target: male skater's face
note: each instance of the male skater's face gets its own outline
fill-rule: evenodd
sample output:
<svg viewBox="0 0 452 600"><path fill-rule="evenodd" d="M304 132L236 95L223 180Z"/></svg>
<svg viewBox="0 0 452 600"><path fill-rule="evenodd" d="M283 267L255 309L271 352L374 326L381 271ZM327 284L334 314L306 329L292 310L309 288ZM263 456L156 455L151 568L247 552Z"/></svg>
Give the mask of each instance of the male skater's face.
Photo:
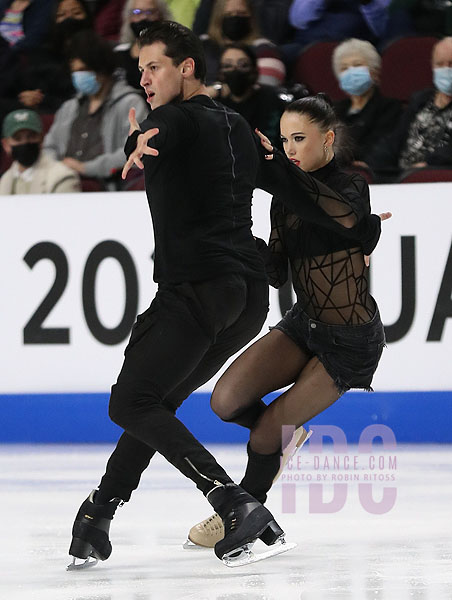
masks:
<svg viewBox="0 0 452 600"><path fill-rule="evenodd" d="M165 55L166 45L161 42L156 42L151 45L147 45L142 48L139 53L139 69L142 75L141 76L140 84L144 89L147 95L147 102L153 109L166 104L179 97L182 101L183 85L183 75L182 77L183 64L175 66L171 58Z"/></svg>

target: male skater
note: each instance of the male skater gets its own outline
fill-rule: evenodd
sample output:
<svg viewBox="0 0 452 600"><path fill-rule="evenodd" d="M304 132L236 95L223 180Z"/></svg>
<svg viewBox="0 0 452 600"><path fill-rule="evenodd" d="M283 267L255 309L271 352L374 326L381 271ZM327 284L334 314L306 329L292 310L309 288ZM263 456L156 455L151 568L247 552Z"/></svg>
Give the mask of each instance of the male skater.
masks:
<svg viewBox="0 0 452 600"><path fill-rule="evenodd" d="M134 162L145 170L146 190L153 222L155 242L154 278L159 289L149 308L137 317L117 382L112 388L109 411L111 419L125 430L108 462L106 471L98 489L93 491L80 508L73 527L73 538L69 552L74 558L72 568L90 566L90 557L103 560L110 556L109 526L118 504L129 499L156 450L194 482L224 521L226 538L215 546L215 554L226 562L229 555L239 556L245 545L259 538L269 545L283 539L283 533L268 510L233 482L208 451L201 445L175 416L175 411L190 394L214 375L228 358L258 334L265 320L268 308L268 288L264 267L251 232L251 201L259 160L249 127L241 117L210 98L204 85L205 63L199 39L188 29L174 22L159 22L144 31L139 39L141 83L153 112L139 127L131 110L131 132L125 148L129 158L123 172L124 178ZM251 427L266 407L261 403L234 417L235 422ZM75 557L87 560L78 566Z"/></svg>

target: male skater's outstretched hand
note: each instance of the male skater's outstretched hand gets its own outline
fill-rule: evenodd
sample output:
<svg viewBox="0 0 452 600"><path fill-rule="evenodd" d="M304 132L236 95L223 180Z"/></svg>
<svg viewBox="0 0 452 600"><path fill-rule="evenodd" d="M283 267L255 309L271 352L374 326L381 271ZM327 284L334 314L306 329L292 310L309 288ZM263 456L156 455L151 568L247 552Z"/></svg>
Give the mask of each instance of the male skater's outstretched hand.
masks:
<svg viewBox="0 0 452 600"><path fill-rule="evenodd" d="M128 173L133 164L137 166L141 169L145 169L141 159L144 154L152 156L158 156L159 153L157 149L148 146L148 141L160 132L158 128L154 128L146 131L138 136L137 141L136 148L130 155L122 171L122 179L126 179ZM140 131L139 125L136 119L136 113L134 108L131 108L129 112L129 124L130 122L129 136L133 134L136 131Z"/></svg>

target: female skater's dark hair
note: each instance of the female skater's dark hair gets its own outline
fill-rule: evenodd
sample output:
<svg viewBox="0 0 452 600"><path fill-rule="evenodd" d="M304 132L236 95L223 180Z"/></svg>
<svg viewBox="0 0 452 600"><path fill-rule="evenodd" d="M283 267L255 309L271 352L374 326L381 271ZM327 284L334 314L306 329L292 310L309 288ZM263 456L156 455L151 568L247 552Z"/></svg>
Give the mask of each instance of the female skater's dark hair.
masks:
<svg viewBox="0 0 452 600"><path fill-rule="evenodd" d="M195 78L204 83L206 75L206 66L203 48L199 38L188 28L178 23L171 21L156 21L150 27L143 30L138 39L138 45L140 49L156 42L163 42L166 46L165 55L171 58L175 67L188 58L193 58L195 65Z"/></svg>
<svg viewBox="0 0 452 600"><path fill-rule="evenodd" d="M349 164L353 159L353 144L344 124L339 120L336 114L332 103L329 97L324 93L321 92L317 94L298 99L294 101L286 107L285 112L295 112L301 115L307 115L310 121L316 124L323 133L331 129L335 133L334 150L337 160L343 165Z"/></svg>

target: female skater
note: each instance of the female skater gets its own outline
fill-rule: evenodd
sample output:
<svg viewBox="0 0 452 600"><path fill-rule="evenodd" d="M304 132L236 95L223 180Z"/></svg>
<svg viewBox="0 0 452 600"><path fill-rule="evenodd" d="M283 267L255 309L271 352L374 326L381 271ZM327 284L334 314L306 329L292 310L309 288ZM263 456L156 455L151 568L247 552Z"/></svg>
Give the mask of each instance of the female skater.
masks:
<svg viewBox="0 0 452 600"><path fill-rule="evenodd" d="M244 422L243 416L259 405L259 415L251 426L246 473L240 485L262 503L280 468L283 424L300 428L301 442L306 438L306 432L300 427L330 406L349 388L371 389L371 383L385 343L384 331L376 302L369 293L368 276L368 258L378 242L382 221L392 214L370 215L369 189L366 181L358 174L350 174L341 170L335 157L337 120L333 108L322 93L295 101L287 107L281 119L281 138L286 156L274 150L268 138L259 133L267 162L262 165L258 186L272 194L270 239L268 246L261 240L256 241L264 257L271 286L278 288L287 281L289 264L297 301L278 324L237 358L216 384L211 401L213 410L225 421ZM214 515L190 529L189 539L198 545L213 546L223 535L221 519ZM267 394L291 384L290 388L266 407L261 398Z"/></svg>

